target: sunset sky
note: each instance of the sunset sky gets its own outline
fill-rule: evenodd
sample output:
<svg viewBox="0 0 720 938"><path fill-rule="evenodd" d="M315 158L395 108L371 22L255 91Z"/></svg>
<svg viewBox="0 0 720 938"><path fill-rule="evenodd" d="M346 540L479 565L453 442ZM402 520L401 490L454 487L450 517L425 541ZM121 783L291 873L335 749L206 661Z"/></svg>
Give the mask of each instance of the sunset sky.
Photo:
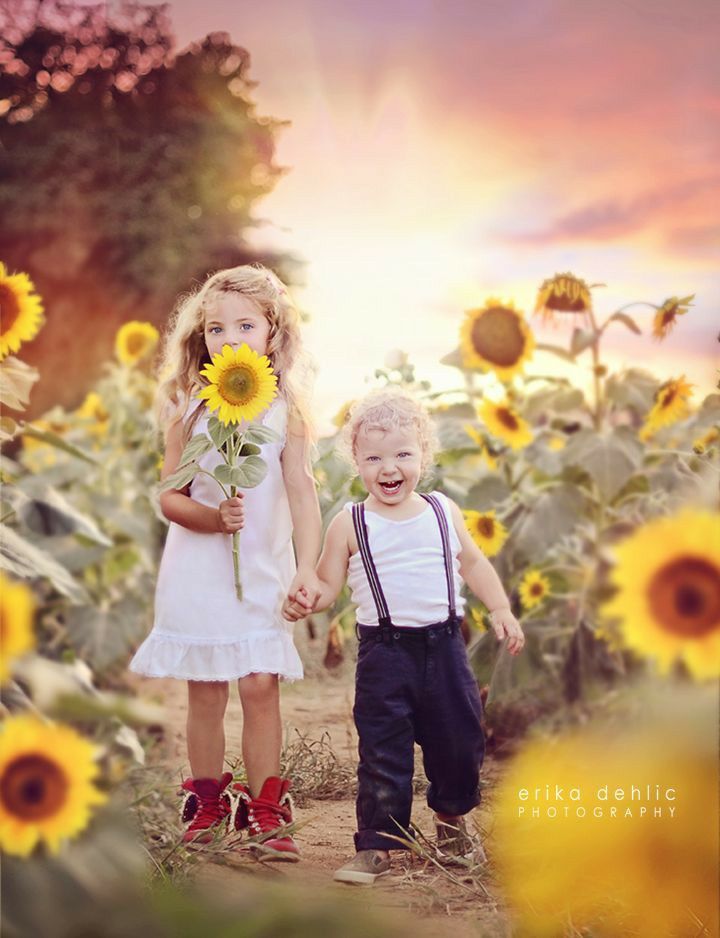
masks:
<svg viewBox="0 0 720 938"><path fill-rule="evenodd" d="M455 347L463 311L495 295L531 313L539 282L565 269L606 287L595 291L595 310L601 319L624 303L697 293L696 304L662 346L648 336L653 309L631 308L645 334L637 338L619 324L607 333L606 355L611 365L641 365L667 377L684 371L704 395L717 381L720 320L719 246L720 88L716 37L720 34L720 5L714 0L602 0L501 0L429 2L422 0L267 0L257 5L223 0L177 0L169 6L180 47L213 31L226 31L250 52L258 113L292 121L279 137L277 161L290 170L257 211L268 223L256 234L256 242L286 248L306 261L305 284L295 297L312 318L305 335L320 367L316 394L325 420L347 399L359 395L389 349L400 346L435 387L457 387L457 373L437 360ZM558 373L559 359L537 355L529 371ZM543 341L567 342L568 328L539 334Z"/></svg>

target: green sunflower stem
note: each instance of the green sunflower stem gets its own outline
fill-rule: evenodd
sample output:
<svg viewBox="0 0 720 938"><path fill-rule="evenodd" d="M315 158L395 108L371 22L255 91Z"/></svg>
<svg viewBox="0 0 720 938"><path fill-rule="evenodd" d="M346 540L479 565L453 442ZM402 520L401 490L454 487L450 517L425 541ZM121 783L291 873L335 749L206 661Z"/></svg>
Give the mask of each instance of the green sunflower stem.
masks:
<svg viewBox="0 0 720 938"><path fill-rule="evenodd" d="M235 532L231 535L232 539L232 553L235 589L238 600L242 602L243 594L240 572L239 551L239 532ZM228 465L233 466L242 446L242 434L236 431L232 436L228 444ZM230 489L230 498L236 497L237 492L237 486L231 484Z"/></svg>

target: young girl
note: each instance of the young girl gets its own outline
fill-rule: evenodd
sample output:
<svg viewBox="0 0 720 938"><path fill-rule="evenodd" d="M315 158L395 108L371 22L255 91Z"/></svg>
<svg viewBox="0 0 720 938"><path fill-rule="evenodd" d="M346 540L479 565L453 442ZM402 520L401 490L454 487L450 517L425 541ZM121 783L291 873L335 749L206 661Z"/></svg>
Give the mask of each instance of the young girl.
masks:
<svg viewBox="0 0 720 938"><path fill-rule="evenodd" d="M278 395L258 420L280 433L281 441L263 445L261 454L269 469L260 485L226 500L219 485L205 473L198 473L187 487L160 495L161 510L170 523L157 581L153 630L132 659L130 670L152 677L175 677L188 681L187 745L192 777L183 783L186 794L185 820L191 821L183 839L209 841L229 818L236 795L238 806L235 824L261 839L253 848L267 859L298 860L298 850L290 836L266 836L291 820L287 780L280 778L281 726L278 677L294 681L304 675L290 627L280 612L287 592L315 599L319 589L314 569L321 541L320 511L309 460L310 422L295 372L301 356L299 318L279 278L261 266L242 266L214 273L199 290L182 301L172 319L165 342L157 409L166 436L162 479L176 471L183 448L191 436L206 429L209 413L196 394L206 383L199 372L226 344L236 349L244 343L260 355L267 355L278 378ZM223 772L225 745L223 722L231 681L236 679L243 711L242 755L249 785L235 785L232 797L227 791L232 773ZM242 529L239 557L244 599L238 601L234 587L231 534ZM215 448L199 460L208 473L223 460Z"/></svg>
<svg viewBox="0 0 720 938"><path fill-rule="evenodd" d="M507 637L509 653L519 654L525 641L496 572L468 535L459 507L443 494L419 495L414 489L433 458L432 427L429 416L416 401L398 390L385 390L368 395L354 406L343 431L368 496L362 504L346 504L330 523L318 569L321 591L314 605L300 593L288 596L283 614L293 622L313 608L324 609L334 601L347 577L357 609L359 645L354 716L359 738L356 856L334 874L337 881L369 884L390 869L389 851L400 846L391 836L410 828L414 741L420 744L429 785L426 799L436 814L438 842L447 853L465 854L472 845L461 817L479 804L479 770L484 754L480 698L458 627L464 603L459 591L462 581L487 605L497 640Z"/></svg>

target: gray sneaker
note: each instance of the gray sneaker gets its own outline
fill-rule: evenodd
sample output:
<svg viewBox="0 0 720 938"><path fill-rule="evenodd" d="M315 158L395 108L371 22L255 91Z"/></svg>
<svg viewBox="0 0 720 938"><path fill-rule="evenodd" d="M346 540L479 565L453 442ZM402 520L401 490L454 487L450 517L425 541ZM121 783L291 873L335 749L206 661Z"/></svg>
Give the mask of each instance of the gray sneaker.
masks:
<svg viewBox="0 0 720 938"><path fill-rule="evenodd" d="M334 873L333 879L338 882L357 884L372 885L377 878L390 872L391 862L389 857L380 851L370 849L358 851L353 859L345 864Z"/></svg>
<svg viewBox="0 0 720 938"><path fill-rule="evenodd" d="M470 861L477 863L487 863L487 857L479 837L468 832L465 817L458 817L454 822L442 821L436 818L437 845L439 851L449 863L453 860Z"/></svg>

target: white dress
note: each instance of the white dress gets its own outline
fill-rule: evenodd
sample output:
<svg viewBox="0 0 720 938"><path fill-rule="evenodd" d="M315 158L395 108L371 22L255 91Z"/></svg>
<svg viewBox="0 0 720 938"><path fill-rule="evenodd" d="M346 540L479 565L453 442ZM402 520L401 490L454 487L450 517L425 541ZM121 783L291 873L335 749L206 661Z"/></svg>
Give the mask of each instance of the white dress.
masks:
<svg viewBox="0 0 720 938"><path fill-rule="evenodd" d="M227 681L257 672L274 673L289 681L303 678L303 667L293 641L293 625L282 618L281 607L296 569L292 540L292 521L280 463L287 427L287 405L279 396L257 420L281 434L280 441L262 445L261 454L268 466L267 475L257 487L244 490L245 523L239 534L240 571L244 600L236 598L232 558L232 536L224 533L199 533L170 521L156 586L154 627L129 664L132 671L151 677L171 677L202 681ZM207 475L197 473L190 486L191 497L202 504L217 508L225 496L217 483ZM224 460L214 447L199 460L200 466L209 472ZM193 434L206 431L209 414L206 408L193 429ZM185 422L198 405L194 400L183 418Z"/></svg>

